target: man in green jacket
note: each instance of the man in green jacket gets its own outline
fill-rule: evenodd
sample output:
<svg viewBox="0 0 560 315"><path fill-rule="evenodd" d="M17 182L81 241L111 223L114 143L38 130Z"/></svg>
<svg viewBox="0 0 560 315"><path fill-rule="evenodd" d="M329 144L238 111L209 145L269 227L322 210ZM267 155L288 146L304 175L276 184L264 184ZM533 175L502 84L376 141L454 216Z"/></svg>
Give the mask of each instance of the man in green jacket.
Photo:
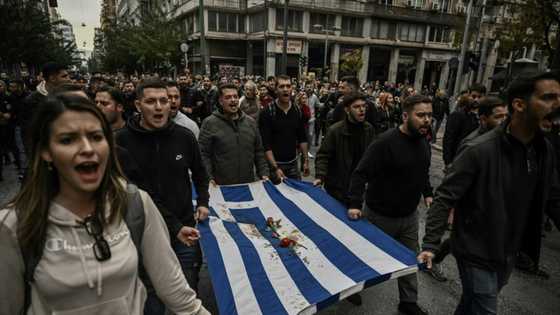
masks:
<svg viewBox="0 0 560 315"><path fill-rule="evenodd" d="M365 95L354 93L343 97L342 104L346 114L344 119L332 125L329 129L316 156L315 167L316 178L314 182L315 187L323 184L328 194L340 202L346 207L348 207L347 199L346 197L351 175L361 158L365 150L374 138L374 130L372 125L365 121L367 104ZM361 305L361 298L359 294L355 294L346 299L354 305Z"/></svg>
<svg viewBox="0 0 560 315"><path fill-rule="evenodd" d="M254 119L242 112L239 107L238 89L232 84L226 84L219 87L219 104L218 109L205 119L200 130L199 141L202 159L209 175L211 184L228 185L254 182L257 178L255 174L255 167L259 179L268 180L269 171L264 155L264 151L258 127Z"/></svg>
<svg viewBox="0 0 560 315"><path fill-rule="evenodd" d="M346 206L347 206L346 197L351 174L362 157L363 153L374 137L374 130L371 124L365 121L366 109L366 99L365 95L355 93L344 97L342 101L346 114L346 118L332 125L329 129L327 135L324 139L317 154L315 164L315 185L324 185L326 191L334 198Z"/></svg>

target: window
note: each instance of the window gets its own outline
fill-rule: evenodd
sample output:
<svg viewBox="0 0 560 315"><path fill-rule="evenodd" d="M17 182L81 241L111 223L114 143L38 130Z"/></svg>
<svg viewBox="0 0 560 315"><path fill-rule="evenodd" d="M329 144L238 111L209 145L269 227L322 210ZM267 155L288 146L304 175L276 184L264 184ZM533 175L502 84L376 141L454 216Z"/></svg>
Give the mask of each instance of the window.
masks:
<svg viewBox="0 0 560 315"><path fill-rule="evenodd" d="M396 24L392 22L381 20L374 20L372 21L371 32L371 36L372 38L383 39L395 39Z"/></svg>
<svg viewBox="0 0 560 315"><path fill-rule="evenodd" d="M303 12L294 10L288 10L288 31L295 32L302 32L302 28ZM283 30L284 9L276 8L276 30Z"/></svg>
<svg viewBox="0 0 560 315"><path fill-rule="evenodd" d="M336 16L334 15L329 14L311 13L310 16L310 20L309 31L312 33L322 33L325 31L316 28L313 26L318 24L329 30L333 29L335 25L335 20Z"/></svg>
<svg viewBox="0 0 560 315"><path fill-rule="evenodd" d="M250 15L249 20L250 18L250 31L253 32L257 32L264 31L266 28L266 16L267 12L263 11L255 14Z"/></svg>
<svg viewBox="0 0 560 315"><path fill-rule="evenodd" d="M185 18L184 22L185 30L186 34L192 34L195 32L194 25L194 17L193 15L189 15Z"/></svg>
<svg viewBox="0 0 560 315"><path fill-rule="evenodd" d="M418 24L401 23L399 26L399 38L401 41L420 42L424 42L425 38L425 25Z"/></svg>
<svg viewBox="0 0 560 315"><path fill-rule="evenodd" d="M238 14L213 11L208 11L208 31L228 32L233 33L241 32L245 32L244 16Z"/></svg>
<svg viewBox="0 0 560 315"><path fill-rule="evenodd" d="M342 21L342 23L341 34L345 36L352 36L361 37L363 34L363 19L361 18L355 17L351 17L343 16Z"/></svg>
<svg viewBox="0 0 560 315"><path fill-rule="evenodd" d="M428 40L429 42L440 43L448 43L450 38L450 32L449 28L445 26L441 26L431 25L430 28Z"/></svg>

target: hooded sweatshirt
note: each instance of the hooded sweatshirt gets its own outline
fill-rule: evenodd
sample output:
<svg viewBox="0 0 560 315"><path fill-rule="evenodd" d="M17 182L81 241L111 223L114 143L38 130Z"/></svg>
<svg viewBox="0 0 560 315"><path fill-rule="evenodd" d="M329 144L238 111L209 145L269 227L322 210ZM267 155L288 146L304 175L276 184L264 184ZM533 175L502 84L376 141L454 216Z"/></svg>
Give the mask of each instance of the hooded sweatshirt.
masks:
<svg viewBox="0 0 560 315"><path fill-rule="evenodd" d="M49 314L71 314L88 315L121 314L142 315L147 291L138 276L138 258L137 251L124 220L118 220L104 227L103 237L109 243L112 255L109 260L101 262L97 261L93 252L94 239L86 231L79 217L59 204L52 202L49 208L45 247L40 261L35 270L34 281L31 285L31 304L28 314L38 315ZM140 191L145 214L145 226L141 248L143 264L159 296L169 309L176 314L208 314L186 281L178 261L171 247L165 223L150 197L144 191ZM0 210L0 284L0 314L20 314L23 307L24 297L24 264L16 236L17 216L13 209Z"/></svg>
<svg viewBox="0 0 560 315"><path fill-rule="evenodd" d="M156 201L172 235L176 235L182 226L194 226L195 224L192 200L191 178L188 171L192 171L192 180L198 194L197 205L208 207L209 196L208 191L208 185L209 181L207 173L201 159L198 143L192 132L185 128L178 125L171 121L165 126L156 130L146 130L139 124L140 117L133 117L128 123L126 127L115 134L116 143L126 149L143 172L144 183L139 187L154 194Z"/></svg>

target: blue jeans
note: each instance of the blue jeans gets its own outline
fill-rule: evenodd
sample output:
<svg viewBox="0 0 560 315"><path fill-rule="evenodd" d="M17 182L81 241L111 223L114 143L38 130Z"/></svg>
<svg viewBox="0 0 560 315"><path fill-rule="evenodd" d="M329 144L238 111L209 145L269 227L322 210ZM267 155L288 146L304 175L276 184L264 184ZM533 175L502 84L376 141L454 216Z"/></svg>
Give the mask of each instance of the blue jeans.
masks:
<svg viewBox="0 0 560 315"><path fill-rule="evenodd" d="M198 293L199 274L202 262L202 255L200 246L198 243L190 247L183 244L177 239L171 239L171 245L178 259L186 279L189 285L194 291ZM165 306L159 298L151 285L146 285L148 293L147 301L145 302L144 315L165 315Z"/></svg>
<svg viewBox="0 0 560 315"><path fill-rule="evenodd" d="M512 266L507 267L505 271L499 272L479 268L464 262L457 258L457 263L462 284L463 290L460 302L455 312L455 315L476 315L497 314L497 299L499 293L508 280L511 274Z"/></svg>

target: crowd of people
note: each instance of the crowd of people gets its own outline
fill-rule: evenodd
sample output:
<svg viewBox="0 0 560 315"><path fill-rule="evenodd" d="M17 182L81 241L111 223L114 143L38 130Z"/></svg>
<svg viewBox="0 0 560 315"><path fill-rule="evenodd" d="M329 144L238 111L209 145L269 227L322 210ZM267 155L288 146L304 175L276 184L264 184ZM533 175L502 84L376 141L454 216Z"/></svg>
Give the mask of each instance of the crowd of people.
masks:
<svg viewBox="0 0 560 315"><path fill-rule="evenodd" d="M175 79L156 76L128 77L95 74L88 80L72 78L64 66L49 62L42 70L42 80L35 86L22 80L0 81L0 165L14 162L20 174L21 189L0 213L0 282L7 284L0 288L0 314L14 314L31 309L33 314L90 312L95 313L164 314L167 310L177 314L207 314L197 294L202 257L196 224L209 216L209 187L270 180L276 184L287 178L300 180L314 174L314 184L347 207L350 220L366 219L416 253L430 275L441 281L447 280L438 265L451 252L457 260L463 291L456 314L496 314L498 296L514 266L542 278L549 277L539 266L541 232L547 217L560 227L560 177L557 171L560 154L560 78L551 72L520 78L512 83L505 98L487 95L484 87L476 84L460 94L453 104L443 90L425 87L419 93L408 85L373 82L361 84L356 77L344 77L336 82L323 82L312 78L294 79L287 76L212 79L184 72ZM399 311L405 314L428 314L418 303L417 274L399 277ZM434 191L429 178L433 146L443 122L447 121L442 141L446 177ZM419 214L417 208L420 198L429 209L425 236L419 245ZM346 299L354 305L363 304L359 292ZM441 241L446 229L451 230L449 239ZM310 147L319 146L316 155L311 154ZM196 190L196 203L193 207L193 186Z"/></svg>

